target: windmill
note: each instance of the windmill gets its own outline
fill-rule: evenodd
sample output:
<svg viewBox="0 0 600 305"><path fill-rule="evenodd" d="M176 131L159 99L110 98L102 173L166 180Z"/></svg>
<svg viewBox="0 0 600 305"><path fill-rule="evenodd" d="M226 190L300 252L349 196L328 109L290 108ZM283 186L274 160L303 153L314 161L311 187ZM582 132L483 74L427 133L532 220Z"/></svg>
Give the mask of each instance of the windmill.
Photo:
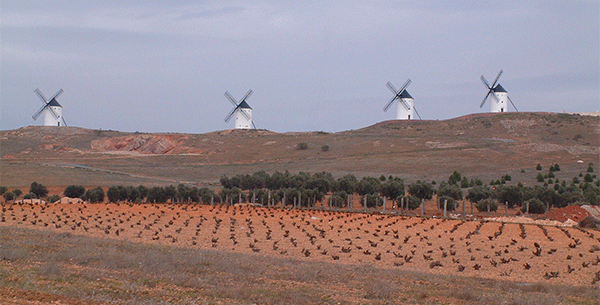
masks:
<svg viewBox="0 0 600 305"><path fill-rule="evenodd" d="M48 100L37 87L34 91L42 101L43 105L32 117L35 120L37 120L41 114L45 112L44 121L44 126L67 126L66 122L62 116L62 107L56 99L59 95L63 93L63 89L62 88L49 99Z"/></svg>
<svg viewBox="0 0 600 305"><path fill-rule="evenodd" d="M420 120L421 118L414 105L414 98L410 95L406 89L411 82L409 78L400 89L401 90L396 90L390 81L386 84L389 90L393 92L394 96L386 105L383 110L387 113L387 111L396 100L397 102L397 112L396 119L401 120L410 120L414 117L414 113L416 113Z"/></svg>
<svg viewBox="0 0 600 305"><path fill-rule="evenodd" d="M256 128L252 120L252 109L246 101L253 92L250 89L243 98L238 102L226 90L225 95L227 98L234 106L233 110L228 114L224 120L227 124L231 118L235 113L235 128L238 129L256 129Z"/></svg>
<svg viewBox="0 0 600 305"><path fill-rule="evenodd" d="M482 108L486 101L489 95L491 95L493 100L491 103L491 112L504 112L508 111L508 101L518 113L518 110L508 95L508 92L497 82L504 70L500 70L491 87L483 75L481 75L481 79L484 85L488 90L488 91L481 104L480 103L480 108Z"/></svg>

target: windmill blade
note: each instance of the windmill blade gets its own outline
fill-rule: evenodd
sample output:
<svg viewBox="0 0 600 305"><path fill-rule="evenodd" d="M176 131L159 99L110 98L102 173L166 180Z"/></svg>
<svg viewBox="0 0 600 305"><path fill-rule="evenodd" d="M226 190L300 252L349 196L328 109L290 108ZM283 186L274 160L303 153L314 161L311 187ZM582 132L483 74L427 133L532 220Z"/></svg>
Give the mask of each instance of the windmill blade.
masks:
<svg viewBox="0 0 600 305"><path fill-rule="evenodd" d="M421 121L422 119L418 112L415 105L414 107L413 105L413 108L415 112L419 118Z"/></svg>
<svg viewBox="0 0 600 305"><path fill-rule="evenodd" d="M408 79L407 80L397 93L398 96L402 94L402 93L408 86L411 82L411 81L412 80Z"/></svg>
<svg viewBox="0 0 600 305"><path fill-rule="evenodd" d="M487 93L482 102L480 105L480 108L482 108L485 103L487 99L490 94L491 92L492 94L492 89L490 89Z"/></svg>
<svg viewBox="0 0 600 305"><path fill-rule="evenodd" d="M238 106L238 105L237 101L233 98L227 90L224 95L225 95L232 104L236 107Z"/></svg>
<svg viewBox="0 0 600 305"><path fill-rule="evenodd" d="M516 107L508 95L507 97L508 99L511 104L515 109L518 113L519 111Z"/></svg>
<svg viewBox="0 0 600 305"><path fill-rule="evenodd" d="M491 94L496 103L499 103L500 101L496 95L497 94L493 91L492 90L492 94Z"/></svg>
<svg viewBox="0 0 600 305"><path fill-rule="evenodd" d="M252 121L250 116L244 111L242 110L244 109L240 109L240 111L245 118L251 121Z"/></svg>
<svg viewBox="0 0 600 305"><path fill-rule="evenodd" d="M486 87L487 89L491 89L490 85L489 84L483 75L481 75L481 79L483 83Z"/></svg>
<svg viewBox="0 0 600 305"><path fill-rule="evenodd" d="M238 107L234 107L232 111L225 117L224 121L227 123L229 122L234 113L238 110L239 106Z"/></svg>
<svg viewBox="0 0 600 305"><path fill-rule="evenodd" d="M50 101L57 98L57 97L63 93L63 89L61 88L55 95L50 98Z"/></svg>
<svg viewBox="0 0 600 305"><path fill-rule="evenodd" d="M55 110L51 108L53 107L47 107L47 108L57 121L58 120L60 119L60 116L54 111Z"/></svg>
<svg viewBox="0 0 600 305"><path fill-rule="evenodd" d="M63 124L66 128L67 125L66 120L65 122L64 117L61 117L62 122L63 120Z"/></svg>
<svg viewBox="0 0 600 305"><path fill-rule="evenodd" d="M398 99L398 96L397 95L395 96L388 102L384 108L383 107L384 112L388 112L387 111L393 103L394 101Z"/></svg>
<svg viewBox="0 0 600 305"><path fill-rule="evenodd" d="M48 101L44 95L43 95L39 89L40 88L36 88L34 91L42 101L45 104L49 103L48 102Z"/></svg>
<svg viewBox="0 0 600 305"><path fill-rule="evenodd" d="M503 70L500 70L498 74L491 87L489 88L494 88L498 80L502 74L503 72Z"/></svg>
<svg viewBox="0 0 600 305"><path fill-rule="evenodd" d="M257 129L253 121L252 120L252 125L254 129Z"/></svg>
<svg viewBox="0 0 600 305"><path fill-rule="evenodd" d="M396 96L398 92L392 84L392 83L388 81L386 85L390 91L392 91Z"/></svg>
<svg viewBox="0 0 600 305"><path fill-rule="evenodd" d="M34 120L38 120L37 119L48 106L48 104L46 104L39 109L32 117Z"/></svg>
<svg viewBox="0 0 600 305"><path fill-rule="evenodd" d="M246 100L246 99L254 92L250 89L246 94L240 101L240 103Z"/></svg>
<svg viewBox="0 0 600 305"><path fill-rule="evenodd" d="M409 107L405 101L401 99L399 99L400 104L407 110L409 110Z"/></svg>

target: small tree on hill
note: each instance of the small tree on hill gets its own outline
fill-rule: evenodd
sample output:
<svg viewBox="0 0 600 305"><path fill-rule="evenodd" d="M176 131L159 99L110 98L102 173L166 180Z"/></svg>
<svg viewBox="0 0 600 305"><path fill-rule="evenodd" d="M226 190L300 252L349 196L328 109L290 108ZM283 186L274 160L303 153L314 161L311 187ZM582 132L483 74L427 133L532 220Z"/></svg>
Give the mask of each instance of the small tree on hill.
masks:
<svg viewBox="0 0 600 305"><path fill-rule="evenodd" d="M431 199L434 193L434 189L432 184L418 180L418 181L408 186L408 193L413 196L414 196L420 200L427 199Z"/></svg>
<svg viewBox="0 0 600 305"><path fill-rule="evenodd" d="M66 197L73 198L81 198L85 193L85 189L83 186L79 185L70 185L66 187L63 193Z"/></svg>
<svg viewBox="0 0 600 305"><path fill-rule="evenodd" d="M37 198L44 198L48 193L48 192L47 188L43 185L36 182L32 182L30 186L30 193L36 194Z"/></svg>

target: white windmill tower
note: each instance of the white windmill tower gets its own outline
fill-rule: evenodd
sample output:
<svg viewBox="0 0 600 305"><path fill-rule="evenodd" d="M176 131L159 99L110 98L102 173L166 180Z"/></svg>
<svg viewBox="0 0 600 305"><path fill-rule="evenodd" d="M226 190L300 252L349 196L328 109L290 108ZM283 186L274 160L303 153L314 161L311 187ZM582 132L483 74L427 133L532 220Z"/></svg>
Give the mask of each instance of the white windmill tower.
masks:
<svg viewBox="0 0 600 305"><path fill-rule="evenodd" d="M384 112L388 112L387 111L396 100L397 102L397 112L396 119L401 120L410 120L414 118L414 114L416 113L420 120L421 118L416 109L414 105L414 98L410 95L406 89L411 82L409 78L400 89L401 90L396 90L394 86L389 81L386 86L394 93L394 97L388 102L384 108Z"/></svg>
<svg viewBox="0 0 600 305"><path fill-rule="evenodd" d="M501 69L491 86L489 84L483 75L481 75L481 79L484 85L489 90L480 105L480 108L482 108L490 94L492 95L491 110L492 113L503 112L508 112L508 101L518 113L518 110L508 95L508 92L497 82L499 78L503 72Z"/></svg>
<svg viewBox="0 0 600 305"><path fill-rule="evenodd" d="M62 88L48 100L41 92L38 87L34 91L42 101L43 105L32 117L35 121L43 113L45 113L44 118L44 126L67 126L66 122L62 116L62 107L56 99L59 95L63 93L63 89Z"/></svg>
<svg viewBox="0 0 600 305"><path fill-rule="evenodd" d="M226 123L230 121L231 117L235 114L235 129L256 129L252 119L252 109L246 101L252 93L252 90L249 90L239 103L226 91L225 95L228 99L234 106L233 110L230 112L224 120Z"/></svg>

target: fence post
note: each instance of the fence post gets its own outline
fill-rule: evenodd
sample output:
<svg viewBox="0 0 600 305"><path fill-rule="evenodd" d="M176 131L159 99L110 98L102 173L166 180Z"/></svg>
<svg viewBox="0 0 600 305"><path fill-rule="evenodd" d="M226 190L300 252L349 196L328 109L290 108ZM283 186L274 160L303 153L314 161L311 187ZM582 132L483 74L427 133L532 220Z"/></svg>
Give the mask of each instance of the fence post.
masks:
<svg viewBox="0 0 600 305"><path fill-rule="evenodd" d="M387 212L386 211L386 198L384 195L383 200L383 213Z"/></svg>
<svg viewBox="0 0 600 305"><path fill-rule="evenodd" d="M443 217L446 218L447 216L447 206L448 200L446 199L444 200L443 213Z"/></svg>
<svg viewBox="0 0 600 305"><path fill-rule="evenodd" d="M424 214L425 208L425 205L424 207L425 203L424 199L421 199L421 216L425 215Z"/></svg>

